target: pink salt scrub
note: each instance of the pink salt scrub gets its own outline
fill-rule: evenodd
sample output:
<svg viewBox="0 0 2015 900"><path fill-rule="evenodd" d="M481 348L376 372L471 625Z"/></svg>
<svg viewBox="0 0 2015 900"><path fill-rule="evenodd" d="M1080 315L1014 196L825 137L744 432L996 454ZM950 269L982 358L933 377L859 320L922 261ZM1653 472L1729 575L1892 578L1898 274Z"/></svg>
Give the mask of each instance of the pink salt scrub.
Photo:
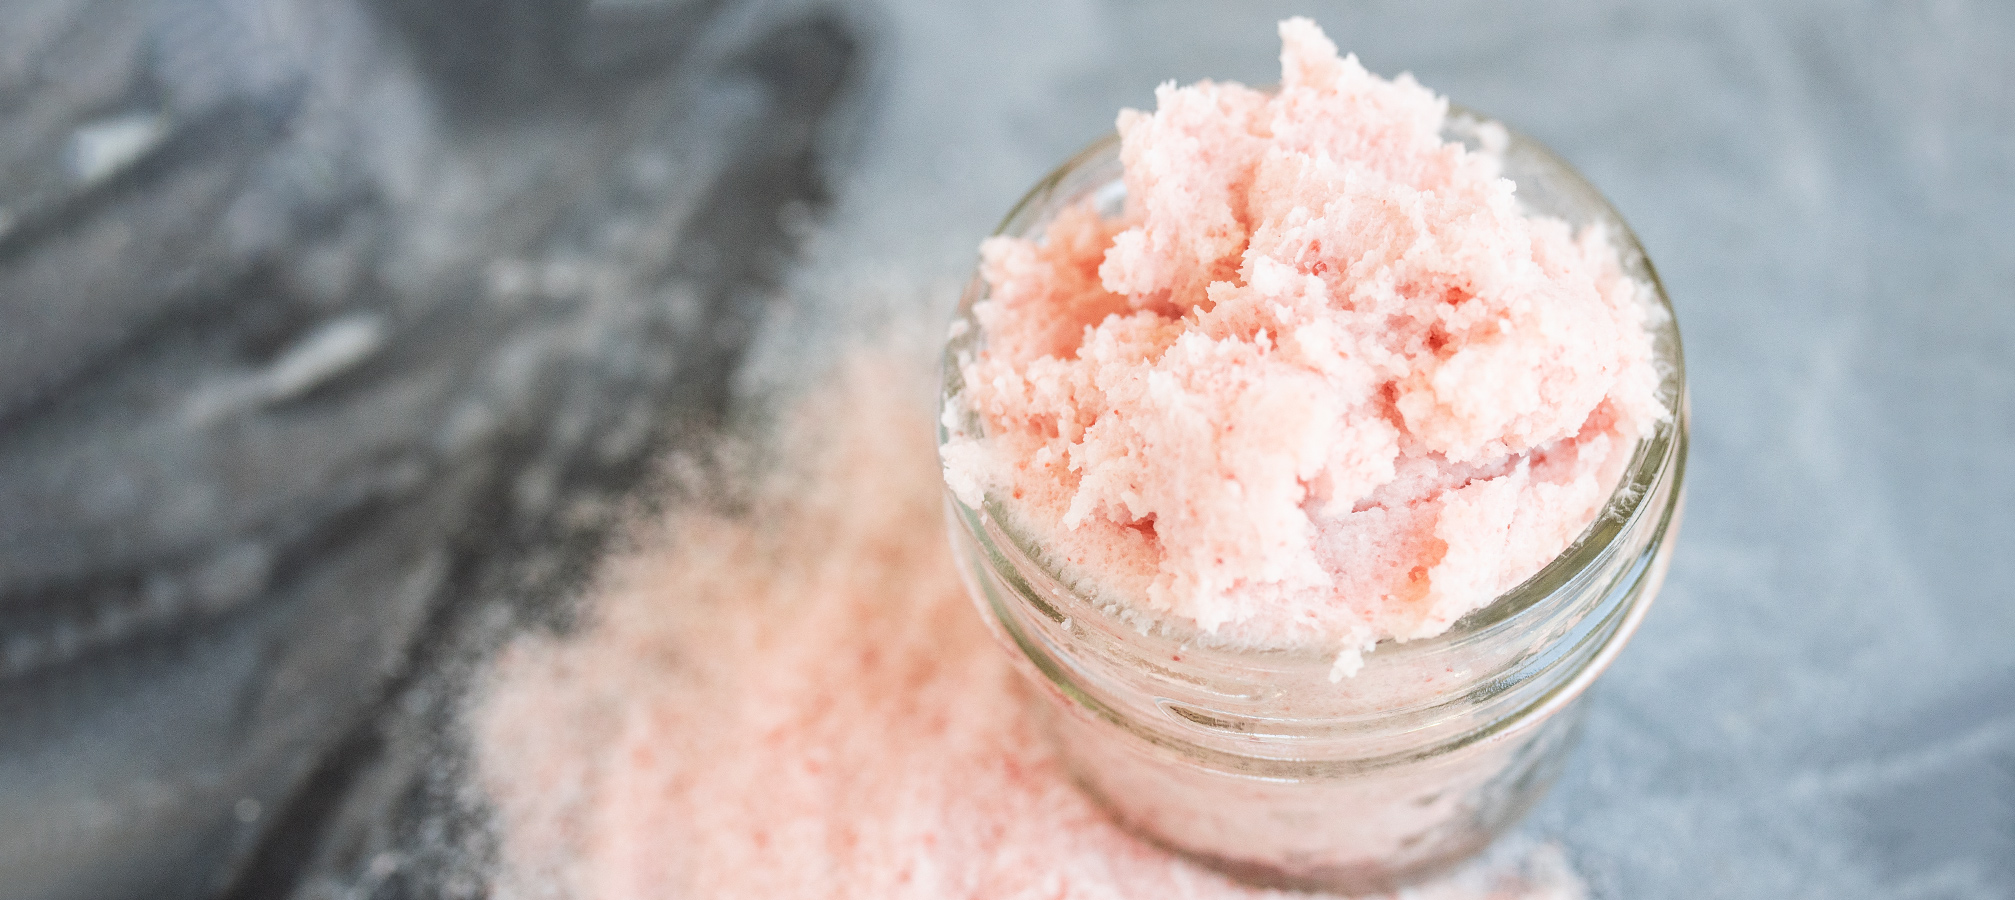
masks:
<svg viewBox="0 0 2015 900"><path fill-rule="evenodd" d="M680 512L606 571L585 602L585 625L575 636L527 636L501 652L468 716L478 776L495 808L499 851L493 888L498 898L872 898L876 900L1310 897L1249 888L1127 836L1074 787L1023 699L1024 684L973 613L946 546L925 415L899 398L922 396L922 384L891 366L861 365L797 418L780 471L747 493L747 512L736 517L697 509ZM1578 900L1586 893L1555 850L1504 853L1399 896L1423 900Z"/></svg>
<svg viewBox="0 0 2015 900"><path fill-rule="evenodd" d="M1444 138L1449 104L1404 75L1388 82L1343 56L1310 20L1282 22L1282 80L1276 92L1217 82L1158 89L1156 112L1119 115L1126 201L1120 217L1103 219L1089 202L1057 217L1038 238L994 237L981 247L987 297L974 307L984 348L962 364L963 405L978 412L984 433L954 433L942 450L946 483L971 507L989 498L1067 577L1107 600L1172 615L1226 645L1337 647L1340 675L1379 640L1430 637L1532 575L1571 544L1607 501L1641 434L1663 418L1648 322L1659 312L1604 232L1525 213L1500 170L1504 131L1484 124L1477 150Z"/></svg>

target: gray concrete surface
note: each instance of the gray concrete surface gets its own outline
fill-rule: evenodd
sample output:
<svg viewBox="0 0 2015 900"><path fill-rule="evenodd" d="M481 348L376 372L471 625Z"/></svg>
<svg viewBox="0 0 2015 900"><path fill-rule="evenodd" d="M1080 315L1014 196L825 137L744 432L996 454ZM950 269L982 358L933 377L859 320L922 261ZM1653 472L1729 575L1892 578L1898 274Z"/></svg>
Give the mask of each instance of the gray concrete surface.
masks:
<svg viewBox="0 0 2015 900"><path fill-rule="evenodd" d="M1685 338L1695 411L1688 514L1668 585L1640 635L1604 681L1571 771L1525 830L1561 841L1601 898L2004 898L2015 896L2015 52L2015 5L1989 3L1619 3L1049 2L985 6L891 1L890 91L806 285L836 320L883 301L930 321L969 271L973 243L1029 184L1168 79L1276 80L1274 20L1307 13L1376 72L1402 72L1547 142L1602 187L1638 231L1675 301Z"/></svg>

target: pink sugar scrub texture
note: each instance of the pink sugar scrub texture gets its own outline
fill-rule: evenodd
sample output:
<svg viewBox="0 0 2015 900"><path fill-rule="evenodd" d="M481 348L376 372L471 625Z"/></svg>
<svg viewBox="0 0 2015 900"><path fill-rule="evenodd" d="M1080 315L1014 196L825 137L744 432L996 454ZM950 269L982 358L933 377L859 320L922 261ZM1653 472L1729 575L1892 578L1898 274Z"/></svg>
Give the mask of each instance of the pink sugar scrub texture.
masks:
<svg viewBox="0 0 2015 900"><path fill-rule="evenodd" d="M797 416L780 465L740 496L736 515L689 507L674 514L607 568L583 603L584 625L571 636L531 635L503 648L473 699L468 717L477 776L496 813L497 855L491 895L501 899L674 900L682 898L922 900L1183 898L1205 900L1314 897L1249 888L1127 835L1075 787L1023 697L1025 686L971 609L946 543L928 428L920 383L893 365L863 363ZM1582 900L1586 891L1555 848L1529 845L1500 852L1441 881L1401 892L1412 900Z"/></svg>
<svg viewBox="0 0 2015 900"><path fill-rule="evenodd" d="M974 508L987 498L1067 576L1105 599L1178 616L1225 645L1337 647L1339 677L1379 640L1430 637L1532 575L1568 547L1604 506L1641 435L1664 417L1648 324L1661 313L1647 285L1629 278L1607 233L1521 212L1512 182L1500 177L1504 130L1475 124L1478 148L1443 139L1449 104L1406 76L1384 81L1336 49L1311 21L1282 22L1282 81L1276 92L1212 82L1158 89L1156 112L1119 114L1125 209L1107 219L1088 200L1058 215L1037 238L998 236L982 245L981 351L961 361L962 406L977 413L982 432L966 434L947 412L946 484Z"/></svg>

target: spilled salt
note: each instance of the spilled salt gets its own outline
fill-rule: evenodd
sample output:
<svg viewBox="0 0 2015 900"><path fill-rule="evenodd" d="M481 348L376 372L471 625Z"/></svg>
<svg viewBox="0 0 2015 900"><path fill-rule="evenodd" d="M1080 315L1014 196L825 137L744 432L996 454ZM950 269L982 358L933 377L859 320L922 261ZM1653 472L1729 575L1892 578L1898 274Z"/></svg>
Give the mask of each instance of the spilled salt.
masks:
<svg viewBox="0 0 2015 900"><path fill-rule="evenodd" d="M498 898L1072 898L1243 898L1311 896L1253 889L1145 844L1114 827L1070 782L1024 703L1024 687L968 602L947 549L927 416L905 403L922 381L893 363L857 362L786 427L783 458L735 515L697 507L674 511L642 548L611 561L585 602L585 625L572 636L525 636L501 651L471 704L468 720L480 782L494 805L500 850L493 884ZM1556 849L1543 847L1507 850L1402 896L1423 900L1574 900L1585 892Z"/></svg>

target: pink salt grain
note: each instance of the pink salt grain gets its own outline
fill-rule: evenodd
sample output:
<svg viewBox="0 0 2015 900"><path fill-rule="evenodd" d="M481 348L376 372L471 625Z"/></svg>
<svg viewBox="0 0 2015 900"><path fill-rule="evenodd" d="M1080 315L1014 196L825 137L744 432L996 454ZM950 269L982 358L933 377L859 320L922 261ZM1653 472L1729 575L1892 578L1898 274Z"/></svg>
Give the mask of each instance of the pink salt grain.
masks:
<svg viewBox="0 0 2015 900"><path fill-rule="evenodd" d="M1379 640L1429 637L1528 577L1564 550L1604 505L1640 435L1662 418L1648 320L1659 313L1603 232L1524 213L1501 170L1502 131L1485 125L1481 151L1442 139L1448 103L1405 76L1385 81L1338 52L1311 21L1282 22L1282 82L1276 93L1220 82L1158 89L1156 112L1123 111L1118 120L1127 204L1119 219L1101 223L1086 204L1062 213L1040 238L994 237L981 247L988 297L974 307L985 347L963 365L963 404L978 412L985 434L955 434L944 450L945 481L971 506L991 495L1072 579L1120 601L1175 615L1232 644L1339 647L1341 671Z"/></svg>
<svg viewBox="0 0 2015 900"><path fill-rule="evenodd" d="M737 517L695 509L674 514L658 539L611 565L585 603L586 624L575 636L528 636L503 650L475 700L469 718L479 778L493 803L499 832L496 897L641 898L1211 898L1307 897L1247 888L1118 831L1072 784L1023 703L1023 686L966 601L945 542L925 418L897 399L918 393L889 366L862 365L798 418L782 472L752 491L751 510ZM1448 880L1403 893L1418 900L1574 900L1585 893L1555 851L1472 866Z"/></svg>

